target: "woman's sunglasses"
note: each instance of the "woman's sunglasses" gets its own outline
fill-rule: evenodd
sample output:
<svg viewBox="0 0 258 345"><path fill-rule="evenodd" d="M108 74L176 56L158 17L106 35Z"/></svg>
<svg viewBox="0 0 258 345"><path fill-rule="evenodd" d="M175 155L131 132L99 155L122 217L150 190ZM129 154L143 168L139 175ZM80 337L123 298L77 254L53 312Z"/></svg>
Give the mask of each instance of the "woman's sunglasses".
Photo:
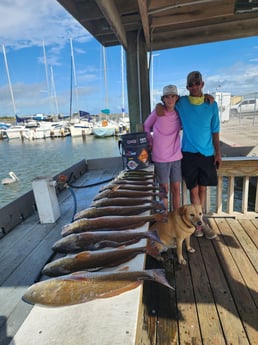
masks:
<svg viewBox="0 0 258 345"><path fill-rule="evenodd" d="M199 81L195 82L192 82L188 83L188 87L199 86L201 85L201 82Z"/></svg>

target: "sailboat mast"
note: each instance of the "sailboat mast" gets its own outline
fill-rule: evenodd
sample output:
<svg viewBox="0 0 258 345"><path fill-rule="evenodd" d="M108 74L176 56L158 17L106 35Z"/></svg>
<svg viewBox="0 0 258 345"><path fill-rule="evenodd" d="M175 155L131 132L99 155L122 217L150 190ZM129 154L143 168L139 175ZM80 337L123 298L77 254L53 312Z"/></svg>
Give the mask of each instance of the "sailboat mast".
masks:
<svg viewBox="0 0 258 345"><path fill-rule="evenodd" d="M71 69L70 76L70 122L72 119L72 114L73 116L72 112L73 96L73 77L72 62L72 56L71 58L71 66L70 71Z"/></svg>
<svg viewBox="0 0 258 345"><path fill-rule="evenodd" d="M122 116L124 119L125 111L125 100L124 83L124 53L123 46L121 46L121 64L122 80Z"/></svg>
<svg viewBox="0 0 258 345"><path fill-rule="evenodd" d="M5 65L7 74L8 81L10 93L11 95L12 102L14 114L15 115L17 114L16 107L14 99L13 88L12 90L12 85L9 72L8 64L7 60L5 47L3 43L2 47L4 58Z"/></svg>
<svg viewBox="0 0 258 345"><path fill-rule="evenodd" d="M72 68L74 84L76 100L77 105L76 103L76 105L78 110L78 91L77 80L75 64L74 55L72 39L70 37L70 42L71 58Z"/></svg>
<svg viewBox="0 0 258 345"><path fill-rule="evenodd" d="M55 104L56 112L57 116L59 114L59 110L58 105L56 91L54 77L53 70L52 66L50 67L51 71L51 82L53 94Z"/></svg>
<svg viewBox="0 0 258 345"><path fill-rule="evenodd" d="M49 83L48 68L47 60L46 55L45 44L43 40L42 44L43 50L43 58L45 70L46 79L47 87L47 93L50 100L50 87Z"/></svg>
<svg viewBox="0 0 258 345"><path fill-rule="evenodd" d="M105 93L105 105L106 109L109 109L108 90L107 77L107 73L106 68L107 70L106 61L106 54L104 46L102 46L103 56L103 60L104 76Z"/></svg>

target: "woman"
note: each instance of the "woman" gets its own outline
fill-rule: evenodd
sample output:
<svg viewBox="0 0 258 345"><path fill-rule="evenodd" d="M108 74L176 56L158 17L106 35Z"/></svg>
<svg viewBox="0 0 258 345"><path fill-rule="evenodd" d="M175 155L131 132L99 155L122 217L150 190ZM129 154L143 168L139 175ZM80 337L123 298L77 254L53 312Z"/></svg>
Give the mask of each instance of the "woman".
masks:
<svg viewBox="0 0 258 345"><path fill-rule="evenodd" d="M181 162L182 156L180 144L180 137L181 123L177 112L175 109L175 104L178 99L178 94L177 87L173 85L168 85L163 88L163 93L161 99L164 105L165 111L160 115L157 114L156 109L152 111L152 112L144 122L144 129L147 133L150 150L152 153L152 160L154 164L156 177L158 182L167 195L163 200L166 210L169 211L168 202L168 197L172 202L173 209L180 208L180 188L182 179L181 172Z"/></svg>

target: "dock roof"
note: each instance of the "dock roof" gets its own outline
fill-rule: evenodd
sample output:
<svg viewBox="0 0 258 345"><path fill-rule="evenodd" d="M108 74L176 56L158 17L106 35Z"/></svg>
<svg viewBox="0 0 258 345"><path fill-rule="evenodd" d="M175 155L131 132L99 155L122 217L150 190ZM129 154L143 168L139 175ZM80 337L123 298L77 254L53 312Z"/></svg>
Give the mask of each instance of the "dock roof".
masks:
<svg viewBox="0 0 258 345"><path fill-rule="evenodd" d="M59 3L75 18L105 47L121 45L126 49L128 44L128 34L142 30L144 34L147 50L152 51L172 48L245 37L254 36L258 35L258 0L183 0L178 1L174 0L91 0L84 1L79 0L58 0Z"/></svg>

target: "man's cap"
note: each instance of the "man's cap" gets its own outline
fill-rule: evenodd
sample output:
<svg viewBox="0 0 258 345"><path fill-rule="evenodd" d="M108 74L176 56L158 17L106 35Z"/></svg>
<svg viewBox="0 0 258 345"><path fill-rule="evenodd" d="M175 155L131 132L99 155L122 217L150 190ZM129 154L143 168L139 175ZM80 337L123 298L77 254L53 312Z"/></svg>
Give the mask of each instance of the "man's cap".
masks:
<svg viewBox="0 0 258 345"><path fill-rule="evenodd" d="M169 94L174 95L178 95L177 87L174 85L168 85L163 88L163 92L162 96L171 95Z"/></svg>
<svg viewBox="0 0 258 345"><path fill-rule="evenodd" d="M202 79L202 76L200 72L198 71L193 71L189 73L187 77L187 85L192 82L200 81L201 83Z"/></svg>

